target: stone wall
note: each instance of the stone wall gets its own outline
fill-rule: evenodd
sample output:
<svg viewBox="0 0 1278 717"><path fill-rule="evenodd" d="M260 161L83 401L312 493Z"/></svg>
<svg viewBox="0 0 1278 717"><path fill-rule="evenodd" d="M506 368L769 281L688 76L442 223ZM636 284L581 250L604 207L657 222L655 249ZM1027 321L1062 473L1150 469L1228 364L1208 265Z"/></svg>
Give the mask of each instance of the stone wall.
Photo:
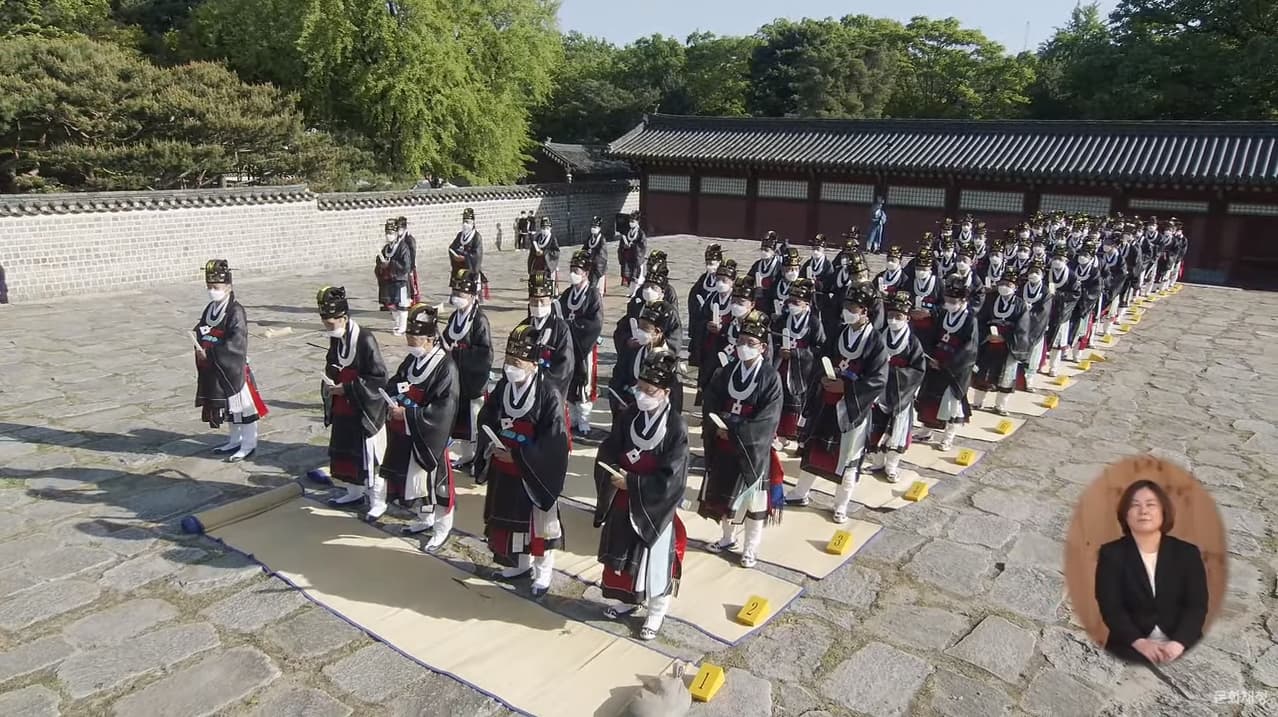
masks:
<svg viewBox="0 0 1278 717"><path fill-rule="evenodd" d="M419 244L419 269L426 270L460 228L462 209L471 206L488 249L500 234L507 249L514 245L513 225L521 210L550 216L561 244L578 243L597 214L610 229L615 213L639 209L639 189L631 183L480 187L381 193L317 194L302 186L217 190L29 195L0 195L0 265L5 269L11 303L199 280L205 260L226 257L234 269L255 277L306 273L340 266L371 265L382 242L385 219L404 215ZM567 237L571 204L573 237Z"/></svg>

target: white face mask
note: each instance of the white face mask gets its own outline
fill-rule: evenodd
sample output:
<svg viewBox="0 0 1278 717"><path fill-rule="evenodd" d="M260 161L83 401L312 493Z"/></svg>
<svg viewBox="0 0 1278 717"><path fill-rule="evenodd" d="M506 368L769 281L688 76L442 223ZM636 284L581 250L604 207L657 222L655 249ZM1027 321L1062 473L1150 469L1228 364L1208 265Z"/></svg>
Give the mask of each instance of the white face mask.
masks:
<svg viewBox="0 0 1278 717"><path fill-rule="evenodd" d="M720 265L720 263L716 261L706 262L706 268L707 272L712 274L716 272Z"/></svg>
<svg viewBox="0 0 1278 717"><path fill-rule="evenodd" d="M638 391L635 397L635 404L638 409L642 411L649 412L657 410L662 404L662 398L658 396L654 396L641 391Z"/></svg>
<svg viewBox="0 0 1278 717"><path fill-rule="evenodd" d="M979 247L985 246L985 237L978 235L973 238L973 244Z"/></svg>
<svg viewBox="0 0 1278 717"><path fill-rule="evenodd" d="M648 287L642 290L641 295L645 302L652 302L660 300L662 297L662 292L655 288Z"/></svg>
<svg viewBox="0 0 1278 717"><path fill-rule="evenodd" d="M946 250L942 250L942 256L949 258L953 256L954 254L953 250L952 250L944 249Z"/></svg>
<svg viewBox="0 0 1278 717"><path fill-rule="evenodd" d="M962 231L965 232L970 232L972 229L972 225L968 224L964 224L963 226L962 224Z"/></svg>
<svg viewBox="0 0 1278 717"><path fill-rule="evenodd" d="M962 261L958 262L957 267L960 273L967 273L970 269L970 263Z"/></svg>
<svg viewBox="0 0 1278 717"><path fill-rule="evenodd" d="M540 319L549 316L552 308L548 305L535 304L535 305L530 304L529 309L529 314L531 317Z"/></svg>
<svg viewBox="0 0 1278 717"><path fill-rule="evenodd" d="M904 319L888 319L886 323L891 330L898 331L904 328L908 325L908 321Z"/></svg>
<svg viewBox="0 0 1278 717"><path fill-rule="evenodd" d="M592 236L598 236L601 232L601 231L600 227L592 227L590 231Z"/></svg>
<svg viewBox="0 0 1278 717"><path fill-rule="evenodd" d="M749 362L753 361L761 356L761 349L755 347L742 344L739 344L736 349L736 353L739 358L745 362Z"/></svg>
<svg viewBox="0 0 1278 717"><path fill-rule="evenodd" d="M219 303L223 301L227 298L227 291L222 289L209 289L208 294L209 298L212 302Z"/></svg>
<svg viewBox="0 0 1278 717"><path fill-rule="evenodd" d="M761 255L764 260L772 260L775 256L775 252L772 250L768 250L764 249L766 250L761 250Z"/></svg>
<svg viewBox="0 0 1278 717"><path fill-rule="evenodd" d="M1037 284L1041 282L1042 276L1040 273L1035 272L1028 274L1028 282L1032 284Z"/></svg>
<svg viewBox="0 0 1278 717"><path fill-rule="evenodd" d="M509 382L516 384L521 384L527 381L531 374L528 370L520 367L509 365L504 366L505 375Z"/></svg>
<svg viewBox="0 0 1278 717"><path fill-rule="evenodd" d="M886 263L886 268L894 271L900 268L900 262L896 260L888 260Z"/></svg>
<svg viewBox="0 0 1278 717"><path fill-rule="evenodd" d="M394 242L397 237L398 236L394 233L389 232L385 234L385 243L390 244Z"/></svg>
<svg viewBox="0 0 1278 717"><path fill-rule="evenodd" d="M725 280L721 280L716 282L716 289L718 293L723 294L727 294L731 292L732 288L732 282Z"/></svg>
<svg viewBox="0 0 1278 717"><path fill-rule="evenodd" d="M1031 233L1027 231L1022 231L1018 233L1018 237L1023 240L1026 239L1030 239Z"/></svg>
<svg viewBox="0 0 1278 717"><path fill-rule="evenodd" d="M345 334L345 327L341 327L343 328L338 328L327 331L327 336L334 338L343 338Z"/></svg>
<svg viewBox="0 0 1278 717"><path fill-rule="evenodd" d="M842 319L845 325L856 327L861 325L864 321L866 315L862 312L855 312L845 309L842 312Z"/></svg>
<svg viewBox="0 0 1278 717"><path fill-rule="evenodd" d="M1033 255L1040 258L1045 256L1046 252L1046 248L1033 248Z"/></svg>
<svg viewBox="0 0 1278 717"><path fill-rule="evenodd" d="M916 273L916 278L920 280L925 282L931 278L932 274L931 270L918 270Z"/></svg>
<svg viewBox="0 0 1278 717"><path fill-rule="evenodd" d="M468 305L468 301L463 297L454 295L450 297L449 301L452 306L457 309L465 309Z"/></svg>
<svg viewBox="0 0 1278 717"><path fill-rule="evenodd" d="M1089 255L1078 255L1078 263L1083 266L1089 265L1092 261L1092 257Z"/></svg>
<svg viewBox="0 0 1278 717"><path fill-rule="evenodd" d="M825 257L824 251L820 249L814 249L811 254L813 259L819 261L824 259Z"/></svg>
<svg viewBox="0 0 1278 717"><path fill-rule="evenodd" d="M585 274L579 271L572 271L570 274L570 279L573 285L579 285L586 279Z"/></svg>
<svg viewBox="0 0 1278 717"><path fill-rule="evenodd" d="M788 309L791 314L802 315L808 313L810 309L809 305L788 304Z"/></svg>
<svg viewBox="0 0 1278 717"><path fill-rule="evenodd" d="M1015 288L1011 286L1001 285L997 287L998 294L1001 296L1006 297L1012 296L1015 292Z"/></svg>
<svg viewBox="0 0 1278 717"><path fill-rule="evenodd" d="M746 315L750 309L749 305L734 303L730 304L730 313L736 318L740 318Z"/></svg>
<svg viewBox="0 0 1278 717"><path fill-rule="evenodd" d="M948 301L944 303L946 311L952 313L956 313L962 309L964 305L960 303Z"/></svg>
<svg viewBox="0 0 1278 717"><path fill-rule="evenodd" d="M418 346L408 346L408 353L413 356L419 358L425 356L428 350L426 347Z"/></svg>
<svg viewBox="0 0 1278 717"><path fill-rule="evenodd" d="M650 344L653 338L652 334L636 326L632 330L632 337L639 345L646 345Z"/></svg>
<svg viewBox="0 0 1278 717"><path fill-rule="evenodd" d="M798 270L788 270L783 274L786 280L791 282L797 280L799 274Z"/></svg>
<svg viewBox="0 0 1278 717"><path fill-rule="evenodd" d="M1016 256L1022 260L1026 260L1030 258L1030 252L1022 250L1021 251L1017 251Z"/></svg>
<svg viewBox="0 0 1278 717"><path fill-rule="evenodd" d="M1058 270L1064 269L1066 265L1065 261L1060 259L1054 259L1051 263L1052 268Z"/></svg>
<svg viewBox="0 0 1278 717"><path fill-rule="evenodd" d="M474 223L469 221L464 221L462 225L462 231L467 232L472 231L474 227Z"/></svg>

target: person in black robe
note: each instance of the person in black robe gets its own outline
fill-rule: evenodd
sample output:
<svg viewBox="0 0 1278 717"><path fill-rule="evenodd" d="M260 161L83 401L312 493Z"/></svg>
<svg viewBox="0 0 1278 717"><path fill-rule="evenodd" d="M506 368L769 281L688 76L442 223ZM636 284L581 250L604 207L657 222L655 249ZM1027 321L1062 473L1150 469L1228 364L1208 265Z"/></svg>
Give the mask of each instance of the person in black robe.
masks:
<svg viewBox="0 0 1278 717"><path fill-rule="evenodd" d="M632 213L624 223L618 221L617 232L619 236L618 243L618 258L622 287L630 287L638 281L644 264L647 258L647 240L639 219L638 211Z"/></svg>
<svg viewBox="0 0 1278 717"><path fill-rule="evenodd" d="M526 211L521 211L519 216L515 223L516 237L516 246L518 250L526 251L531 243L531 238L534 228L534 218L528 215Z"/></svg>
<svg viewBox="0 0 1278 717"><path fill-rule="evenodd" d="M424 552L435 552L445 543L452 529L456 501L453 471L446 451L459 403L459 377L457 368L440 339L437 310L432 306L418 304L410 308L406 337L409 352L383 390L390 401L387 422L387 439L379 478L373 482L367 519L375 522L387 511L389 501L400 501L415 513L415 520L403 529L407 535L433 531L432 536L420 546Z"/></svg>
<svg viewBox="0 0 1278 717"><path fill-rule="evenodd" d="M570 428L574 436L589 439L592 433L590 418L597 395L598 367L598 348L603 325L603 303L599 293L591 286L589 275L592 265L592 257L586 249L574 253L570 261L570 286L558 298L557 312L570 329L574 360L572 376L566 398L570 404L571 414Z"/></svg>
<svg viewBox="0 0 1278 717"><path fill-rule="evenodd" d="M650 283L649 279L659 273L668 275L669 271L667 253L660 250L653 250L647 256L642 264L638 275L631 284L629 294L631 298L639 297L643 289ZM662 298L658 296L655 300Z"/></svg>
<svg viewBox="0 0 1278 717"><path fill-rule="evenodd" d="M761 240L760 249L760 258L753 263L748 273L752 277L759 292L765 297L769 296L774 284L780 279L783 271L782 259L778 254L776 232L769 232L767 236Z"/></svg>
<svg viewBox="0 0 1278 717"><path fill-rule="evenodd" d="M699 495L698 515L721 523L723 538L706 546L711 552L719 553L736 549L735 524L744 520L744 541L740 562L746 569L756 565L767 519L779 520L784 503L784 474L773 444L782 411L782 393L780 378L766 354L770 344L770 320L763 312L752 311L741 319L740 333L732 362L716 371L706 388L701 421L706 460L706 473Z"/></svg>
<svg viewBox="0 0 1278 717"><path fill-rule="evenodd" d="M488 281L482 270L483 258L483 239L475 224L475 216L472 208L467 207L463 210L462 221L462 227L448 247L448 252L451 268L450 275L460 269L469 270L479 277L483 290L483 298L488 299L489 295Z"/></svg>
<svg viewBox="0 0 1278 717"><path fill-rule="evenodd" d="M823 324L813 305L815 286L811 279L801 278L795 280L789 289L785 310L773 320L773 362L781 379L783 392L783 410L777 433L778 438L786 442L784 449L799 437L799 424L805 414L805 407L810 395L810 383L815 377L819 359L823 354L826 341Z"/></svg>
<svg viewBox="0 0 1278 717"><path fill-rule="evenodd" d="M842 330L828 342L823 359L814 369L811 389L799 433L803 471L796 486L786 496L787 503L807 506L811 490L818 478L825 478L838 484L833 507L833 521L837 524L847 523L852 492L860 478L869 438L872 408L883 396L888 378L888 359L882 334L873 326L869 311L877 297L864 286L854 286L848 290L844 302Z"/></svg>
<svg viewBox="0 0 1278 717"><path fill-rule="evenodd" d="M931 431L922 438L931 442L934 430L944 430L938 447L945 452L952 448L959 426L970 421L971 409L967 397L977 353L978 339L977 318L969 308L966 284L961 281L947 281L944 291L944 309L937 318L934 337L930 344L924 342L923 347L928 356L928 367L917 401L920 422Z"/></svg>
<svg viewBox="0 0 1278 717"><path fill-rule="evenodd" d="M860 255L859 250L854 241L849 241L841 248L834 261L834 275L825 293L818 296L818 302L827 337L836 334L841 328L841 315L844 296L856 279L854 260Z"/></svg>
<svg viewBox="0 0 1278 717"><path fill-rule="evenodd" d="M1050 288L1044 278L1046 271L1044 262L1031 261L1026 272L1021 277L1021 287L1019 295L1029 315L1027 330L1027 343L1029 347L1026 353L1024 369L1027 375L1039 372L1046 358L1046 338L1053 305L1053 296Z"/></svg>
<svg viewBox="0 0 1278 717"><path fill-rule="evenodd" d="M1003 239L996 239L990 247L984 261L977 270L978 277L986 289L993 289L998 280L1003 274L1008 265L1005 253L1005 245ZM1020 272L1014 271L1019 277Z"/></svg>
<svg viewBox="0 0 1278 717"><path fill-rule="evenodd" d="M507 343L503 376L487 399L479 417L481 428L476 460L476 474L487 487L484 508L485 536L495 562L504 567L496 576L507 581L531 575L533 597L540 598L548 591L553 575L555 549L562 547L564 538L558 502L563 489L568 466L569 442L562 395L544 371L538 330L522 323L512 332Z"/></svg>
<svg viewBox="0 0 1278 717"><path fill-rule="evenodd" d="M377 277L379 300L382 310L391 312L394 336L402 336L405 331L408 309L412 304L411 278L413 269L412 246L406 241L407 231L398 229L397 220L387 220L385 227L385 242L375 261L375 273Z"/></svg>
<svg viewBox="0 0 1278 717"><path fill-rule="evenodd" d="M972 259L972 269L982 281L986 278L991 247L988 237L988 229L985 221L977 221L972 238L968 241L961 244L968 252Z"/></svg>
<svg viewBox="0 0 1278 717"><path fill-rule="evenodd" d="M956 277L964 282L968 290L969 300L969 307L973 313L979 315L983 303L985 299L985 286L973 269L972 258L966 248L960 246L956 251L956 261L954 271L951 276Z"/></svg>
<svg viewBox="0 0 1278 717"><path fill-rule="evenodd" d="M673 406L672 396L681 390L677 379L678 359L671 352L648 355L641 369L635 395L636 405L626 411L597 452L595 474L597 499L593 525L601 530L597 556L604 569L600 583L603 596L629 606L644 606L648 612L638 637L646 642L655 639L679 585L687 533L676 513L687 487L688 455L687 426L678 409ZM605 614L613 620L634 610L615 607L606 608Z"/></svg>
<svg viewBox="0 0 1278 717"><path fill-rule="evenodd" d="M942 288L943 284L942 278L936 274L934 260L930 250L921 250L912 260L912 277L905 287L912 297L914 304L910 315L911 331L926 348L934 339L936 322L943 308Z"/></svg>
<svg viewBox="0 0 1278 717"><path fill-rule="evenodd" d="M1049 357L1048 366L1048 376L1057 377L1064 352L1070 345L1070 332L1076 306L1082 293L1081 285L1074 271L1069 266L1066 250L1060 249L1054 253L1045 278L1048 283L1048 291L1053 300L1046 337Z"/></svg>
<svg viewBox="0 0 1278 717"><path fill-rule="evenodd" d="M630 345L633 349L633 337L638 317L646 305L655 301L663 301L672 307L672 313L668 316L666 324L662 327L669 345L683 359L687 358L682 322L679 317L679 304L676 291L671 285L668 278L668 270L664 261L664 252L653 252L654 256L660 255L661 261L645 271L646 276L642 284L627 303L624 315L618 320L613 333L614 350L619 354L625 346Z"/></svg>
<svg viewBox="0 0 1278 717"><path fill-rule="evenodd" d="M700 365L701 344L706 326L698 319L704 312L706 303L716 291L719 279L717 272L723 260L722 247L718 244L710 244L706 249L704 255L706 271L693 284L688 295L687 308L688 321L687 338L688 363L695 367Z"/></svg>
<svg viewBox="0 0 1278 717"><path fill-rule="evenodd" d="M329 454L331 478L345 485L345 494L334 494L329 503L336 506L349 505L362 501L377 474L378 462L385 452L385 423L388 406L379 391L386 385L387 373L378 343L373 333L360 327L349 315L349 307L344 287L323 287L317 294L318 311L330 338L321 387L324 410L324 425L330 428Z"/></svg>
<svg viewBox="0 0 1278 717"><path fill-rule="evenodd" d="M875 284L880 294L885 300L893 296L899 291L909 289L906 274L901 265L902 257L902 249L896 245L892 245L887 252L885 269L875 277Z"/></svg>
<svg viewBox="0 0 1278 717"><path fill-rule="evenodd" d="M797 249L791 248L788 252L782 255L782 272L770 289L765 292L759 309L774 319L784 314L789 292L794 282L799 278L802 261Z"/></svg>
<svg viewBox="0 0 1278 717"><path fill-rule="evenodd" d="M805 261L800 270L800 277L811 280L814 285L816 294L812 302L814 310L818 308L823 298L828 295L831 290L837 270L833 261L828 258L826 253L828 241L824 234L817 234L813 240L811 248L810 257Z"/></svg>
<svg viewBox="0 0 1278 717"><path fill-rule="evenodd" d="M490 322L479 299L479 276L469 270L454 271L450 280L451 295L449 301L454 310L442 331L441 344L449 352L458 373L459 395L451 435L456 449L450 453L453 469L463 469L473 462L478 434L477 416L483 404L494 358Z"/></svg>
<svg viewBox="0 0 1278 717"><path fill-rule="evenodd" d="M666 330L672 323L670 316L676 309L665 301L658 300L646 304L636 320L632 340L628 341L619 349L608 388L613 430L615 430L619 419L633 404L633 396L645 361L653 354L666 353L677 354L670 344ZM682 388L671 395L671 402L676 411L682 411Z"/></svg>
<svg viewBox="0 0 1278 717"><path fill-rule="evenodd" d="M882 396L873 406L867 450L872 470L883 470L889 483L896 483L899 479L901 458L910 446L915 415L914 403L926 371L926 358L921 344L910 328L909 315L913 308L913 300L907 291L899 291L887 301L886 326L882 333L888 366L887 382Z"/></svg>
<svg viewBox="0 0 1278 717"><path fill-rule="evenodd" d="M575 357L571 330L567 322L554 312L555 296L551 278L546 273L533 273L528 277L529 315L518 325L531 327L536 330L539 348L538 362L543 379L551 385L560 397L568 396L575 363Z"/></svg>
<svg viewBox="0 0 1278 717"><path fill-rule="evenodd" d="M550 217L544 216L540 218L538 231L530 237L529 253L527 265L529 275L543 274L550 278L553 294L558 278L558 267L560 248L557 239L553 234Z"/></svg>
<svg viewBox="0 0 1278 717"><path fill-rule="evenodd" d="M1149 296L1154 288L1157 271L1157 259L1160 252L1159 245L1158 218L1154 215L1147 219L1143 232L1137 236L1141 249L1141 265L1140 279L1138 287L1138 296L1145 297Z"/></svg>
<svg viewBox="0 0 1278 717"><path fill-rule="evenodd" d="M905 263L902 269L905 273L907 285L912 284L916 276L917 269L921 267L931 271L934 275L937 273L936 258L935 238L932 232L924 232L918 242L913 255ZM926 253L927 261L920 264L920 258Z"/></svg>
<svg viewBox="0 0 1278 717"><path fill-rule="evenodd" d="M999 415L1007 415L1006 403L1016 390L1025 388L1027 379L1023 367L1027 360L1029 347L1028 339L1031 316L1024 301L1017 295L1019 277L1009 268L997 283L994 297L986 301L978 316L980 335L976 368L972 381L975 392L971 405L974 410L983 409L988 392L995 392L993 412Z"/></svg>
<svg viewBox="0 0 1278 717"><path fill-rule="evenodd" d="M193 332L197 378L195 406L201 408L202 421L215 429L230 420L229 438L225 444L213 449L215 453L228 454L228 462L239 462L253 455L258 443L258 421L269 412L258 391L247 357L249 335L246 311L236 299L232 283L232 272L226 259L216 259L207 261L204 271L210 300Z"/></svg>
<svg viewBox="0 0 1278 717"><path fill-rule="evenodd" d="M1076 363L1079 358L1079 352L1091 347L1095 331L1095 325L1101 315L1103 286L1103 273L1096 256L1097 246L1088 238L1080 248L1074 258L1074 263L1071 269L1078 283L1079 289L1079 297L1071 318L1070 333L1069 360Z"/></svg>
<svg viewBox="0 0 1278 717"><path fill-rule="evenodd" d="M1126 268L1119 250L1117 235L1112 233L1103 239L1103 248L1098 260L1100 265L1102 296L1101 302L1100 331L1101 336L1112 335L1113 324L1119 316L1121 295L1126 281Z"/></svg>
<svg viewBox="0 0 1278 717"><path fill-rule="evenodd" d="M607 239L602 233L602 219L598 216L592 217L592 223L584 247L590 258L589 278L591 286L595 288L601 300L606 295L606 279L608 263L607 248Z"/></svg>
<svg viewBox="0 0 1278 717"><path fill-rule="evenodd" d="M727 304L726 314L722 311L721 295L707 304L703 318L706 325L706 330L698 376L698 388L695 405L702 405L703 394L714 375L721 367L726 367L733 360L744 318L754 310L756 290L752 275L742 275L735 279ZM727 267L727 262L720 269L721 275ZM735 272L737 266L733 262L730 269Z"/></svg>
<svg viewBox="0 0 1278 717"><path fill-rule="evenodd" d="M395 219L397 234L401 235L403 243L408 247L410 272L409 283L409 297L412 304L421 303L419 276L416 263L417 251L416 237L408 230L408 219L402 215Z"/></svg>

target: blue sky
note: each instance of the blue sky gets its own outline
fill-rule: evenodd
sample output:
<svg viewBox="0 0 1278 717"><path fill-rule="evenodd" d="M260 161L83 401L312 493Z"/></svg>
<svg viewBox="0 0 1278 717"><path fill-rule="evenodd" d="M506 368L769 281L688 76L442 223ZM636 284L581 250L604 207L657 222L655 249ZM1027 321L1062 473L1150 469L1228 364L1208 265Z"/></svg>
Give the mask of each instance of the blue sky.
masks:
<svg viewBox="0 0 1278 717"><path fill-rule="evenodd" d="M1035 48L1067 19L1077 0L977 0L964 3L938 0L896 0L876 3L844 0L787 0L783 2L755 0L562 0L560 22L563 29L604 37L618 44L624 44L639 37L657 33L683 38L692 32L702 30L722 35L744 35L778 17L839 17L849 14L866 14L908 21L912 16L958 17L965 26L977 28L1013 52L1020 51L1025 45L1027 23L1030 50ZM1117 0L1100 0L1101 11L1107 15L1117 4Z"/></svg>

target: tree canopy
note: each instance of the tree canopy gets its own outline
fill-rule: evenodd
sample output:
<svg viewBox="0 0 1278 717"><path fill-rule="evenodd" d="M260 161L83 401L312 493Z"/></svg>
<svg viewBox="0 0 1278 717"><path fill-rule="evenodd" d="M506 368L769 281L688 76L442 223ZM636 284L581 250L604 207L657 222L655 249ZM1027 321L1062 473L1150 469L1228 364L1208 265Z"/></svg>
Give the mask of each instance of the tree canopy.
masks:
<svg viewBox="0 0 1278 717"><path fill-rule="evenodd" d="M1278 3L1249 0L1123 0L1107 18L1093 5L1079 6L1036 52L1013 53L954 18L917 17L906 22L860 14L821 19L778 19L741 38L698 31L683 39L654 34L623 45L557 28L558 0L0 0L0 59L8 71L0 81L0 191L205 186L227 175L252 181L304 181L327 187L406 185L426 172L475 183L518 181L536 144L544 139L603 144L625 133L648 112L737 116L1107 119L1278 119L1278 76L1269 70L1278 60Z"/></svg>

